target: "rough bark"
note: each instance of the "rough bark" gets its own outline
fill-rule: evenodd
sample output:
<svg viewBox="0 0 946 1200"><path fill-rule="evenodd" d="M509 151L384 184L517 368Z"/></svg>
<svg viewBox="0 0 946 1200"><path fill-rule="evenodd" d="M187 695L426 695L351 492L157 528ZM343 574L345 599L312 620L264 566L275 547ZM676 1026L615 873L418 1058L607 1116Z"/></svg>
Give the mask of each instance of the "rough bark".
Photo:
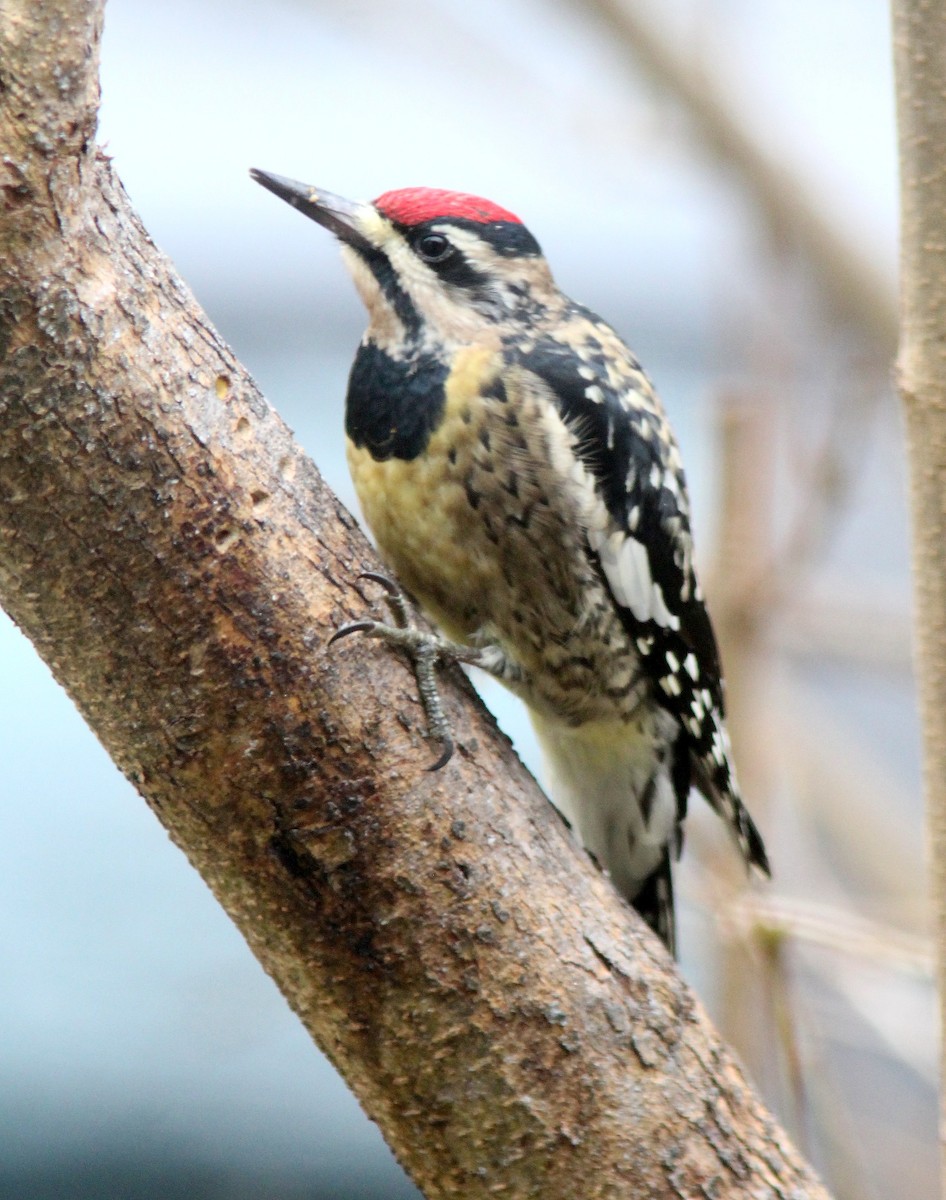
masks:
<svg viewBox="0 0 946 1200"><path fill-rule="evenodd" d="M326 633L365 608L355 577L375 563L368 545L140 227L106 158L93 146L100 5L92 0L2 0L0 130L0 601L40 651L101 741L208 883L318 1044L336 1063L409 1172L429 1197L825 1197L823 1190L760 1104L666 957L574 844L458 674L444 690L461 745L451 766L433 776L412 674L397 657L377 644L353 640L327 653Z"/></svg>
<svg viewBox="0 0 946 1200"><path fill-rule="evenodd" d="M924 780L940 997L946 997L946 155L946 10L928 0L894 0L893 13L901 178L901 335L898 363L901 396L905 412L911 485L914 575L917 617L916 658L924 742ZM946 1104L940 1122L943 1178L946 1182ZM946 1048L946 1023L940 1045ZM946 1004L941 1002L942 1019L946 1020Z"/></svg>

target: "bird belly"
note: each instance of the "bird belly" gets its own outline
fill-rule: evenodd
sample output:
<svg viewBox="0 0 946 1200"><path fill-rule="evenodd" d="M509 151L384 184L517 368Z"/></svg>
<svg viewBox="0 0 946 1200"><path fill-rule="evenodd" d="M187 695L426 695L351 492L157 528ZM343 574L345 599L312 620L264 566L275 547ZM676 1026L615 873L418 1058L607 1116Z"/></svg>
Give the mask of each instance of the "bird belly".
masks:
<svg viewBox="0 0 946 1200"><path fill-rule="evenodd" d="M638 655L606 589L590 564L581 512L550 464L549 434L539 398L513 386L497 386L499 357L489 348L470 348L457 356L445 386L444 412L421 453L412 458L374 458L367 448L348 443L348 461L362 509L381 552L402 583L450 639L497 651L503 664L495 674L537 711L573 725L611 718L627 720L638 708L646 685L641 681Z"/></svg>
<svg viewBox="0 0 946 1200"><path fill-rule="evenodd" d="M643 883L662 862L667 846L675 843L679 807L667 763L672 719L658 708L641 708L634 722L606 720L573 727L535 713L530 713L546 763L548 795L565 818L569 821L584 847L593 853L623 896L632 901Z"/></svg>
<svg viewBox="0 0 946 1200"><path fill-rule="evenodd" d="M374 458L368 449L347 441L349 467L362 510L383 557L396 571L398 578L448 636L463 642L483 625L489 602L502 591L502 562L496 544L478 509L477 480L483 469L482 429L489 424L489 402L479 394L482 378L488 378L494 353L486 350L471 350L460 356L467 361L455 367L447 383L443 417L421 453L413 458Z"/></svg>
<svg viewBox="0 0 946 1200"><path fill-rule="evenodd" d="M550 796L625 896L632 900L674 839L678 804L664 760L673 734L671 718L653 704L632 639L620 621L612 597L590 564L581 510L550 466L549 423L543 420L539 401L528 393L494 386L498 370L494 353L482 348L461 352L447 380L442 415L422 451L411 458L374 458L367 447L348 442L348 461L362 509L381 552L402 583L451 639L499 650L509 669L496 674L527 703L549 767Z"/></svg>

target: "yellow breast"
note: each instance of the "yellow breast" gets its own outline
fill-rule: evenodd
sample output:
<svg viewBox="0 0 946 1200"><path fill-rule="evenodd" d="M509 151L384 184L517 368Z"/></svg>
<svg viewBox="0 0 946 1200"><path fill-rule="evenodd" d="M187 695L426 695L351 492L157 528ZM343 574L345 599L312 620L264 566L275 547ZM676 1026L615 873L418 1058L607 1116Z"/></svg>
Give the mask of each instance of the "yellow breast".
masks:
<svg viewBox="0 0 946 1200"><path fill-rule="evenodd" d="M483 395L502 365L498 353L490 347L471 347L459 352L446 382L443 418L431 435L425 450L416 459L374 459L366 448L347 443L348 462L361 507L384 558L391 564L402 584L422 603L450 637L463 640L481 622L482 598L499 584L500 563L484 527L475 489L478 474L489 469L490 426L494 423L496 401Z"/></svg>

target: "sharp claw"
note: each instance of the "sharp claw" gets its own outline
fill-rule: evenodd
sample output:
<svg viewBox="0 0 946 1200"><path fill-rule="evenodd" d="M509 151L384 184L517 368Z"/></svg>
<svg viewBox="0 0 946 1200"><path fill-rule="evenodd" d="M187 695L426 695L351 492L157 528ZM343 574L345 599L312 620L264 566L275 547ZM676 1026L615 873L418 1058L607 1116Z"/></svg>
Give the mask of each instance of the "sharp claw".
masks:
<svg viewBox="0 0 946 1200"><path fill-rule="evenodd" d="M410 615L405 595L397 583L382 573L371 571L359 573L358 578L372 581L380 585L385 591L384 599L398 627L404 629L410 626Z"/></svg>
<svg viewBox="0 0 946 1200"><path fill-rule="evenodd" d="M395 582L385 575L374 571L367 571L359 574L357 578L370 580L377 583L381 586L392 596L401 596L401 590Z"/></svg>
<svg viewBox="0 0 946 1200"><path fill-rule="evenodd" d="M336 642L349 635L358 632L370 632L374 630L377 624L375 621L366 619L348 623L338 628L333 634L327 642L327 646L331 646Z"/></svg>
<svg viewBox="0 0 946 1200"><path fill-rule="evenodd" d="M454 755L455 747L437 690L435 668L438 660L450 647L434 636L417 631L413 625L407 599L398 584L382 573L367 570L359 574L357 579L368 580L378 584L385 591L384 600L394 617L394 624L390 625L370 619L362 619L347 623L336 630L327 642L327 648L350 634L359 632L384 638L408 653L413 660L421 702L427 718L428 736L440 743L442 749L436 760L425 769L429 772L436 772L446 766Z"/></svg>
<svg viewBox="0 0 946 1200"><path fill-rule="evenodd" d="M448 735L443 735L441 739L443 743L443 749L437 760L427 767L426 771L431 773L438 771L448 764L454 753L455 746L452 738Z"/></svg>

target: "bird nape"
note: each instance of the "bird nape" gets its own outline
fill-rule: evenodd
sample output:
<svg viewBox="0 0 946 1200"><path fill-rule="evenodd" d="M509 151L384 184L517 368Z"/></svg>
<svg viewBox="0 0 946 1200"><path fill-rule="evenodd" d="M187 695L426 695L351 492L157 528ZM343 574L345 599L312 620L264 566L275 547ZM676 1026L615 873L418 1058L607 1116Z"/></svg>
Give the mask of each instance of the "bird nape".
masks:
<svg viewBox="0 0 946 1200"><path fill-rule="evenodd" d="M688 497L679 451L662 405L636 358L609 325L559 292L536 239L512 212L472 195L423 187L386 192L373 202L354 202L278 176L253 170L254 179L336 235L370 320L350 372L345 417L348 460L359 500L384 560L444 634L437 639L413 629L394 599L395 624L361 620L346 628L388 638L414 652L443 764L452 744L431 682L435 658L448 654L483 668L524 700L545 756L551 798L619 889L673 953L675 940L671 860L680 855L688 793L694 785L726 822L746 863L769 873L763 841L740 798L725 725L721 670L715 638L694 568Z"/></svg>

